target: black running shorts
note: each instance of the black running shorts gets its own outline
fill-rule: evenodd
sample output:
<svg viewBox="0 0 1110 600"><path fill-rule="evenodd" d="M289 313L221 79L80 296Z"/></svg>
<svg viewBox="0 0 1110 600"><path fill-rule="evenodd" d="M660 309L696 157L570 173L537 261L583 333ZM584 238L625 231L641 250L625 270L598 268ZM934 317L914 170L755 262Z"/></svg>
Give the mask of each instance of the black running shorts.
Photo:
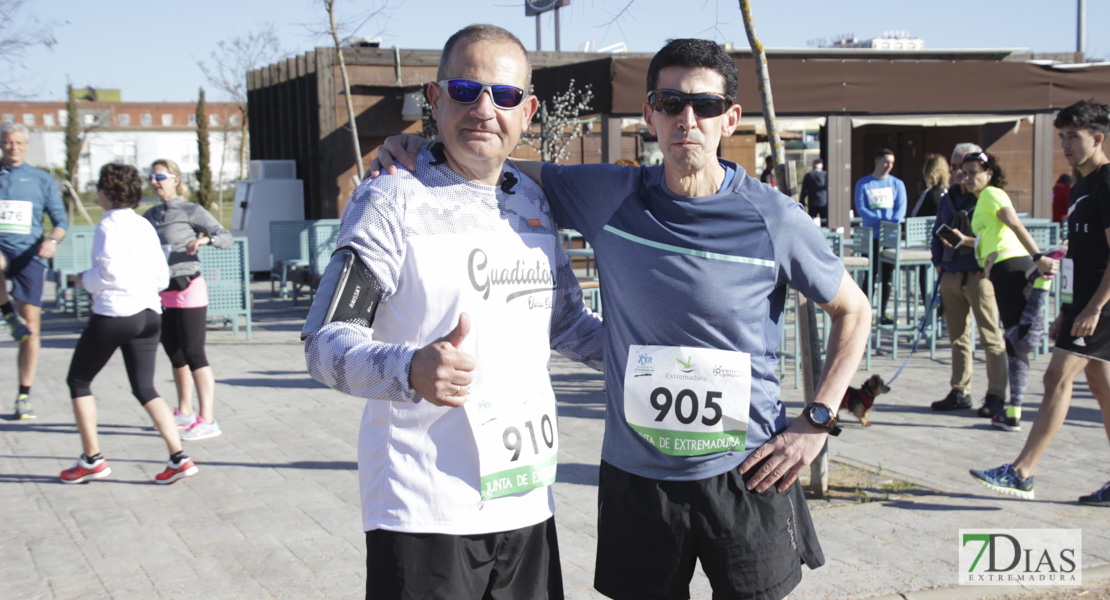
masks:
<svg viewBox="0 0 1110 600"><path fill-rule="evenodd" d="M560 600L564 598L555 522L553 517L536 525L506 532L471 535L421 534L376 530L366 531L367 559L366 598L386 600L409 598L453 600L460 598L486 598L494 600L536 599Z"/></svg>
<svg viewBox="0 0 1110 600"><path fill-rule="evenodd" d="M1079 338L1072 336L1071 332L1075 319L1081 311L1082 307L1073 308L1074 305L1064 305L1061 317L1061 328L1057 336L1055 347L1070 352L1089 358L1106 362L1110 362L1110 316L1105 311L1101 314L1093 335Z"/></svg>
<svg viewBox="0 0 1110 600"><path fill-rule="evenodd" d="M773 487L760 495L745 489L743 477L735 470L699 481L662 481L632 475L602 461L600 470L598 544L594 586L600 593L615 599L689 599L689 584L698 559L712 585L714 599L735 598L781 600L800 582L802 562L815 569L825 563L800 484L796 483L782 494Z"/></svg>

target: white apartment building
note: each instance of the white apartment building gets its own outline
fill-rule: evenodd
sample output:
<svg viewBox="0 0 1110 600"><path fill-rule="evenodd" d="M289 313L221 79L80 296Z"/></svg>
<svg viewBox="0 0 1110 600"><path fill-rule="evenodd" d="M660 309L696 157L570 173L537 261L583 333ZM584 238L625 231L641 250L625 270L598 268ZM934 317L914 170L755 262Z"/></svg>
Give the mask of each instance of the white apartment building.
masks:
<svg viewBox="0 0 1110 600"><path fill-rule="evenodd" d="M195 187L195 172L199 167L196 120L196 103L136 102L78 102L78 116L85 139L78 170L78 186L84 190L95 184L100 168L111 161L134 165L145 173L153 161L160 158L171 159L180 165L187 184ZM29 146L26 163L46 169L63 168L65 163L64 129L69 115L64 102L8 102L0 102L0 121L22 123L29 130ZM214 185L227 184L239 178L239 154L242 140L240 114L234 103L205 103L209 126L209 161Z"/></svg>

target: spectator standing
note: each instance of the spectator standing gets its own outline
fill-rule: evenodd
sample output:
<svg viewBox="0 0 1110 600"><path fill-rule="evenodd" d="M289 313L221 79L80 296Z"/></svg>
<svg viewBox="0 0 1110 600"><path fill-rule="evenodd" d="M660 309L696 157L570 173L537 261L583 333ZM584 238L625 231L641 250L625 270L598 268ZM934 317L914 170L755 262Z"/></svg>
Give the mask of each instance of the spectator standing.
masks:
<svg viewBox="0 0 1110 600"><path fill-rule="evenodd" d="M824 169L824 162L819 158L814 160L811 171L804 176L799 199L807 208L808 213L811 217L820 218L826 223L828 218L828 201L827 188L828 174Z"/></svg>
<svg viewBox="0 0 1110 600"><path fill-rule="evenodd" d="M762 173L760 175L760 181L768 185L777 189L777 180L775 174L775 167L773 155L766 155L764 161L764 165Z"/></svg>
<svg viewBox="0 0 1110 600"><path fill-rule="evenodd" d="M1062 223L1064 218L1067 217L1070 201L1070 195L1074 179L1072 175L1065 173L1060 175L1053 188L1052 221L1058 223Z"/></svg>
<svg viewBox="0 0 1110 600"><path fill-rule="evenodd" d="M940 290L952 355L951 389L945 398L932 403L932 410L947 411L972 408L970 390L973 368L970 318L973 313L984 351L988 384L986 394L978 414L988 418L1004 409L1008 374L1004 342L998 322L998 310L993 283L982 274L973 248L963 246L956 248L943 244L935 233L945 224L967 236L974 237L971 221L978 197L965 189L963 171L959 167L965 155L983 152L979 146L971 143L962 143L955 146L951 155L952 185L940 200L931 242L932 260L940 275Z"/></svg>
<svg viewBox="0 0 1110 600"><path fill-rule="evenodd" d="M1043 275L1054 275L1058 267L1056 259L1042 253L1019 219L1008 196L1002 189L1006 181L1001 167L994 156L984 152L966 154L961 164L965 184L969 193L976 195L978 200L970 222L977 238L969 238L957 231L962 240L958 246L974 246L979 262L994 286L1006 344L1010 399L1004 410L991 415L991 426L1011 432L1020 431L1022 401L1028 378L1030 354L1043 335L1043 312L1052 279Z"/></svg>
<svg viewBox="0 0 1110 600"><path fill-rule="evenodd" d="M907 197L905 185L902 180L891 174L895 161L894 152L888 149L881 149L874 156L874 171L861 179L855 184L854 201L857 213L861 218L861 226L872 228L872 278L867 285L873 286L875 277L881 272L881 288L879 310L882 324L892 324L893 320L887 315L886 310L892 286L893 265L887 263L880 266L879 255L880 222L901 223L905 218L907 210Z"/></svg>
<svg viewBox="0 0 1110 600"><path fill-rule="evenodd" d="M938 154L930 154L926 157L922 172L926 188L919 197L909 217L918 217L936 216L941 202L948 192L949 182L949 166L943 156Z"/></svg>

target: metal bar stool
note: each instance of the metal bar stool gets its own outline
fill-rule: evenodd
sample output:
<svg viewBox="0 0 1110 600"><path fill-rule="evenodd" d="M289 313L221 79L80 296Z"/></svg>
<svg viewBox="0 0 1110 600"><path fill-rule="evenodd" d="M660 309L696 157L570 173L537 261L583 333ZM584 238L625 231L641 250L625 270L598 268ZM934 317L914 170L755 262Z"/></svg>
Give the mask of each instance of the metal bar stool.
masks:
<svg viewBox="0 0 1110 600"><path fill-rule="evenodd" d="M933 291L933 269L931 252L927 247L905 248L901 239L901 225L897 223L881 222L879 243L880 251L879 264L891 264L893 268L893 322L885 325L878 321L875 328L877 346L881 345L882 332L887 331L891 333L892 341L892 358L897 359L899 336L908 335L912 338L916 334L919 318L925 318L925 334L929 341L931 359L935 357L935 310L925 314L926 305L922 307L922 316L918 316L918 294L915 289L918 278L916 275L921 268L926 270L926 291L925 298L930 298ZM908 323L901 323L899 313L904 299ZM883 270L879 269L880 277Z"/></svg>

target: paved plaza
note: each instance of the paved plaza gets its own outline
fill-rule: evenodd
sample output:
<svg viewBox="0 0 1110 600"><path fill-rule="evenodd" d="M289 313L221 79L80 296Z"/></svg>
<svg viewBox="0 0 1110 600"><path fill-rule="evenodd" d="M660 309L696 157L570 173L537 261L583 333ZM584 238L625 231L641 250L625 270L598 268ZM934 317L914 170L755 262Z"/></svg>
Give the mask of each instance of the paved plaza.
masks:
<svg viewBox="0 0 1110 600"><path fill-rule="evenodd" d="M209 329L208 355L217 376L217 417L224 435L184 446L201 469L197 475L170 486L153 485L166 457L165 447L131 393L118 353L92 385L98 401L102 451L113 469L109 478L82 485L60 485L57 473L70 466L81 450L64 379L82 323L46 307L41 364L32 395L39 418L31 422L0 421L0 599L75 598L361 598L364 594L364 556L356 465L356 440L364 401L335 392L313 381L306 373L299 333L308 306L271 298L269 283L254 283L255 317L252 340L215 325ZM935 414L928 405L948 393L948 347L939 343L935 361L919 351L888 395L879 397L870 428L863 428L846 413L845 433L829 440L832 469L862 468L875 475L855 498L809 502L828 562L805 575L792 600L850 598L976 598L991 592L1019 593L1022 589L957 586L958 530L982 528L1082 528L1084 579L1088 585L1110 579L1110 509L1082 506L1074 501L1110 479L1110 452L1097 404L1081 377L1067 423L1038 469L1035 502L997 496L970 479L967 468L996 466L1017 456L1040 403L1045 355L1035 360L1026 399L1024 433L994 431L971 411ZM601 598L592 588L598 467L603 427L603 384L598 373L553 354L552 377L560 408L561 454L555 493L564 578L568 599ZM0 341L0 400L6 414L17 389L15 344ZM170 365L160 351L156 384L172 406L175 400ZM783 394L791 416L798 414L804 402L788 365ZM885 353L876 357L871 370L890 379L908 350L895 362ZM699 573L692 587L693 598L710 598L709 585ZM972 395L978 401L985 393L985 374L979 361Z"/></svg>

